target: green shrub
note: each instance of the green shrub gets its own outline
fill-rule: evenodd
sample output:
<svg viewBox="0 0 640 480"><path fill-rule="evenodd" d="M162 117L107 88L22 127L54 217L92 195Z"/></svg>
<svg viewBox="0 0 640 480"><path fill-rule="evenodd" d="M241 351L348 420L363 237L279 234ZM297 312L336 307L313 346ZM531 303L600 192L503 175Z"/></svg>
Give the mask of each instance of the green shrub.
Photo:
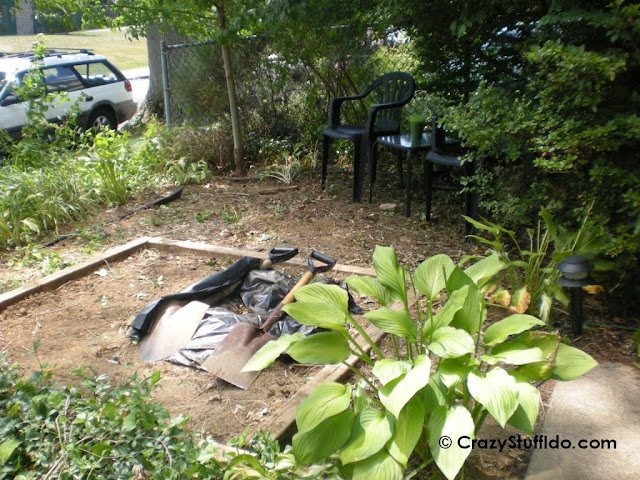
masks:
<svg viewBox="0 0 640 480"><path fill-rule="evenodd" d="M541 399L534 383L550 378L566 381L579 377L597 364L588 354L562 343L558 333L537 330L545 323L532 315L514 314L486 326L487 310L483 291L504 267L497 255L492 255L463 270L446 255L437 255L426 260L410 275L415 299L408 292L407 272L397 261L395 251L387 247L376 247L373 260L377 278L354 276L347 278L346 283L360 294L375 297L382 306L363 315L368 321L392 337L393 351L386 355L369 337L360 323L349 313L347 292L336 285L311 284L296 291L296 302L283 307L286 312L302 324L320 327L326 331L305 338L301 334L285 335L261 348L243 369L247 371L263 369L285 352L299 363L337 364L354 355L367 365L367 371L357 367L349 367L359 380L356 386L328 383L316 387L296 410L297 433L291 442L297 465L334 464L344 479L401 480L413 457L419 466L409 474L409 478L433 462L445 477L451 480L458 475L471 451L457 441L462 438L473 439L489 414L503 427L508 424L533 435ZM373 352L368 354L353 336L356 330ZM440 298L443 290L447 292L445 302ZM436 303L443 305L438 311L433 310Z"/></svg>
<svg viewBox="0 0 640 480"><path fill-rule="evenodd" d="M638 17L633 9L622 7L622 2L598 17L593 17L582 30L566 31L567 41L553 39L524 50L523 76L520 81L483 82L467 101L449 112L445 119L447 126L458 133L464 144L472 150L468 159L487 159L474 180L485 212L494 221L510 228L526 225L542 205L547 205L562 222L570 226L579 224L582 207L595 202L590 228L607 231L613 237L605 253L623 258L628 266L635 265L640 249L640 165L638 161L640 118L637 113L638 99L630 72L637 70L638 60L631 52L631 40L637 36ZM575 31L578 38L586 32L603 37L603 41L592 44L590 49L577 40L573 45L570 39ZM546 20L552 22L582 23L576 13L569 12Z"/></svg>
<svg viewBox="0 0 640 480"><path fill-rule="evenodd" d="M16 367L8 364L4 355L0 355L0 463L0 478L99 478L106 479L129 478L221 478L221 471L215 462L198 462L201 445L185 427L187 419L181 416L173 418L158 404L149 402L150 392L159 379L159 373L142 380L134 378L117 386L112 385L106 377L93 375L81 370L76 371L77 385L61 386L54 383L48 370L35 371L29 378L22 376Z"/></svg>
<svg viewBox="0 0 640 480"><path fill-rule="evenodd" d="M0 248L5 249L28 244L34 236L50 231L55 231L63 222L76 220L84 216L97 202L87 195L87 190L82 188L82 182L66 164L61 164L43 168L30 168L22 170L13 166L0 167Z"/></svg>
<svg viewBox="0 0 640 480"><path fill-rule="evenodd" d="M205 162L213 172L227 172L233 168L233 140L231 134L231 127L229 121L225 119L211 125L200 127L186 126L160 130L159 135L159 146L167 162L176 163L182 161L189 163Z"/></svg>

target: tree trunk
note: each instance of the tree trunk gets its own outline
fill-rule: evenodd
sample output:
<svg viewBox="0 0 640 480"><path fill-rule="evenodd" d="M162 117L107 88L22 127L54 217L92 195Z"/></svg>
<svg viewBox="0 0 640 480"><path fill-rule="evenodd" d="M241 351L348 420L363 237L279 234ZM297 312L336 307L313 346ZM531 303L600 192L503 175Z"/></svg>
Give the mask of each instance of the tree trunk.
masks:
<svg viewBox="0 0 640 480"><path fill-rule="evenodd" d="M178 34L176 31L167 26L160 27L157 23L148 29L146 39L147 45L149 72L149 87L144 101L140 106L136 115L130 122L133 126L153 116L164 118L164 106L162 76L161 61L161 51L160 44L161 40L165 40L168 45L187 42L188 38Z"/></svg>
<svg viewBox="0 0 640 480"><path fill-rule="evenodd" d="M234 146L234 152L235 176L246 176L246 169L244 159L244 149L243 145L236 90L233 68L230 49L228 45L221 45L229 103L230 114ZM224 31L226 27L226 16L224 6L220 4L216 4L218 26L220 31Z"/></svg>

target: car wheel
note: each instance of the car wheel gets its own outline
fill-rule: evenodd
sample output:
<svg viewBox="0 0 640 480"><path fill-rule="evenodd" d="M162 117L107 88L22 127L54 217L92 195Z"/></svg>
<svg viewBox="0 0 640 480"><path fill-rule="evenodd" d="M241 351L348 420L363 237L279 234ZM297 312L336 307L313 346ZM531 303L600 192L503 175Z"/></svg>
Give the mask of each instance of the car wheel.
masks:
<svg viewBox="0 0 640 480"><path fill-rule="evenodd" d="M91 129L98 130L102 128L112 129L113 130L117 129L117 122L115 114L113 111L105 108L99 108L92 113L87 124L87 128Z"/></svg>

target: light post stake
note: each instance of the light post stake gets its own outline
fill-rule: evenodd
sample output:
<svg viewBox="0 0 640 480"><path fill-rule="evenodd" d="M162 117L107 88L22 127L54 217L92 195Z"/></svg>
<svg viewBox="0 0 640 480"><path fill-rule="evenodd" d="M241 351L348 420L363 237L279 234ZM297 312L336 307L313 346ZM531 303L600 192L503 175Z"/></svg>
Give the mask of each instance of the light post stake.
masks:
<svg viewBox="0 0 640 480"><path fill-rule="evenodd" d="M565 258L557 267L562 274L556 283L570 289L570 315L574 333L581 335L584 321L583 308L582 287L593 284L593 280L588 275L594 267L592 263L582 256L575 255Z"/></svg>

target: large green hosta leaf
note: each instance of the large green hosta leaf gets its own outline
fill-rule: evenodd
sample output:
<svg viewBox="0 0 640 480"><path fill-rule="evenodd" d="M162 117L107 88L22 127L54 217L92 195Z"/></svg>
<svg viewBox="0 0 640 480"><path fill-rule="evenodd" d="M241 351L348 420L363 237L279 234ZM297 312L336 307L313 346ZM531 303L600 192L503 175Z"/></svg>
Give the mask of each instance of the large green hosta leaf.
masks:
<svg viewBox="0 0 640 480"><path fill-rule="evenodd" d="M295 343L288 349L287 353L296 361L303 364L337 364L347 359L350 355L351 351L348 343L344 336L337 332L319 332L304 338Z"/></svg>
<svg viewBox="0 0 640 480"><path fill-rule="evenodd" d="M412 318L403 310L397 311L384 307L368 312L364 315L371 323L384 332L398 336L412 342L416 341L417 337L417 328Z"/></svg>
<svg viewBox="0 0 640 480"><path fill-rule="evenodd" d="M357 416L353 425L351 435L349 439L341 450L339 456L342 463L346 464L360 461L370 457L383 449L385 445L391 438L393 434L393 418L387 414L375 408L369 407L361 411Z"/></svg>
<svg viewBox="0 0 640 480"><path fill-rule="evenodd" d="M397 418L404 407L416 393L426 386L429 380L431 362L428 356L424 355L418 355L415 360L413 368L406 374L402 377L388 383L379 390L379 397L383 405Z"/></svg>
<svg viewBox="0 0 640 480"><path fill-rule="evenodd" d="M351 387L349 384L345 385L333 382L328 382L315 388L296 410L296 424L299 432L304 432L312 429L324 420L345 410L349 407L351 396Z"/></svg>
<svg viewBox="0 0 640 480"><path fill-rule="evenodd" d="M479 373L473 372L469 373L467 380L467 384L469 391L476 401L483 405L502 427L504 427L509 418L513 415L518 405L518 390L515 379L511 376L502 368L497 367L489 371L484 378Z"/></svg>
<svg viewBox="0 0 640 480"><path fill-rule="evenodd" d="M468 288L462 307L455 314L453 319L450 324L453 327L462 329L473 335L480 329L486 317L486 307L483 294L474 284L462 288Z"/></svg>
<svg viewBox="0 0 640 480"><path fill-rule="evenodd" d="M484 355L483 360L491 365L500 362L515 365L523 365L538 362L544 362L546 359L541 349L537 347L528 347L527 345L517 342L509 342L500 344L493 348L490 355Z"/></svg>
<svg viewBox="0 0 640 480"><path fill-rule="evenodd" d="M552 361L559 344L560 344L560 339L557 334L540 331L528 331L516 337L515 341L532 348L539 348L545 357L545 361L526 364L518 367L518 371L525 375L528 379L537 381L550 378L552 371Z"/></svg>
<svg viewBox="0 0 640 480"><path fill-rule="evenodd" d="M293 437L292 442L293 451L298 462L302 464L307 464L316 463L324 460L343 446L350 436L355 415L352 410L345 410L340 413L325 419L310 430L299 432Z"/></svg>
<svg viewBox="0 0 640 480"><path fill-rule="evenodd" d="M397 300L405 303L407 296L405 277L404 270L398 263L396 253L392 248L388 247L376 246L373 257L374 268L378 279L382 285L386 287L389 291L393 300Z"/></svg>
<svg viewBox="0 0 640 480"><path fill-rule="evenodd" d="M516 381L516 386L518 390L518 399L519 403L518 407L507 423L529 434L533 434L540 404L540 395L538 389L529 383L525 377L517 372L509 372L509 375L513 376Z"/></svg>
<svg viewBox="0 0 640 480"><path fill-rule="evenodd" d="M474 283L469 276L467 276L461 268L456 265L446 281L446 290L449 295L465 286L474 285Z"/></svg>
<svg viewBox="0 0 640 480"><path fill-rule="evenodd" d="M454 268L453 261L447 255L441 254L429 258L420 264L413 274L413 280L416 288L430 300L434 300L438 298L439 292L445 288L446 279Z"/></svg>
<svg viewBox="0 0 640 480"><path fill-rule="evenodd" d="M497 252L494 253L470 266L463 272L470 278L480 287L499 272L505 268L505 266Z"/></svg>
<svg viewBox="0 0 640 480"><path fill-rule="evenodd" d="M457 312L462 308L465 303L467 295L469 290L469 286L465 286L450 294L448 300L439 312L425 323L423 332L422 333L422 341L425 342L438 329L449 325L453 320Z"/></svg>
<svg viewBox="0 0 640 480"><path fill-rule="evenodd" d="M412 453L421 435L424 425L425 410L423 404L418 396L414 396L405 406L402 410L395 424L393 435L391 439L386 446L390 454L405 468Z"/></svg>
<svg viewBox="0 0 640 480"><path fill-rule="evenodd" d="M403 468L386 450L382 450L375 455L355 464L352 476L352 480L401 480L403 476Z"/></svg>
<svg viewBox="0 0 640 480"><path fill-rule="evenodd" d="M474 438L474 423L471 415L465 407L457 405L450 408L444 406L436 408L432 413L428 422L428 438L430 451L437 465L448 480L453 480L460 470L471 452L471 448L463 449L458 444L458 438L465 437Z"/></svg>
<svg viewBox="0 0 640 480"><path fill-rule="evenodd" d="M300 323L304 325L313 326L339 331L346 331L344 325L347 320L345 313L339 308L330 304L315 302L307 302L297 303L298 302L285 305L282 310L284 311Z"/></svg>
<svg viewBox="0 0 640 480"><path fill-rule="evenodd" d="M372 374L380 381L383 386L401 376L409 372L413 366L409 361L403 360L383 359L376 362L372 370Z"/></svg>
<svg viewBox="0 0 640 480"><path fill-rule="evenodd" d="M432 342L428 344L428 349L437 355L442 358L455 358L475 351L475 346L473 338L466 331L447 326L437 329L432 336Z"/></svg>
<svg viewBox="0 0 640 480"><path fill-rule="evenodd" d="M572 380L583 375L599 364L593 358L586 353L576 348L560 343L558 347L552 372L552 378L564 381Z"/></svg>
<svg viewBox="0 0 640 480"><path fill-rule="evenodd" d="M345 314L348 314L348 295L346 291L337 285L330 285L319 283L314 283L302 287L295 292L295 297L298 302L323 303L335 306Z"/></svg>
<svg viewBox="0 0 640 480"><path fill-rule="evenodd" d="M386 306L390 300L390 296L388 290L380 283L378 279L374 278L354 275L345 279L345 283L355 290L358 294L374 297L379 301L381 305Z"/></svg>
<svg viewBox="0 0 640 480"><path fill-rule="evenodd" d="M448 390L447 386L442 382L441 375L437 373L430 375L429 381L424 390L424 404L425 412L427 413L431 412L440 406L444 406L448 400L447 396Z"/></svg>
<svg viewBox="0 0 640 480"><path fill-rule="evenodd" d="M537 325L544 325L544 322L530 315L522 314L514 314L489 326L486 330L484 336L484 343L489 346L498 344L506 340L509 336L521 333Z"/></svg>
<svg viewBox="0 0 640 480"><path fill-rule="evenodd" d="M467 357L457 358L450 358L439 360L437 370L436 370L443 385L445 385L450 390L455 388L466 379L468 373L473 368L467 364L468 360L468 355Z"/></svg>
<svg viewBox="0 0 640 480"><path fill-rule="evenodd" d="M268 342L255 353L240 371L245 372L261 370L269 366L283 353L288 349L291 344L303 339L305 337L300 333L296 333L291 335L282 335L277 339Z"/></svg>

